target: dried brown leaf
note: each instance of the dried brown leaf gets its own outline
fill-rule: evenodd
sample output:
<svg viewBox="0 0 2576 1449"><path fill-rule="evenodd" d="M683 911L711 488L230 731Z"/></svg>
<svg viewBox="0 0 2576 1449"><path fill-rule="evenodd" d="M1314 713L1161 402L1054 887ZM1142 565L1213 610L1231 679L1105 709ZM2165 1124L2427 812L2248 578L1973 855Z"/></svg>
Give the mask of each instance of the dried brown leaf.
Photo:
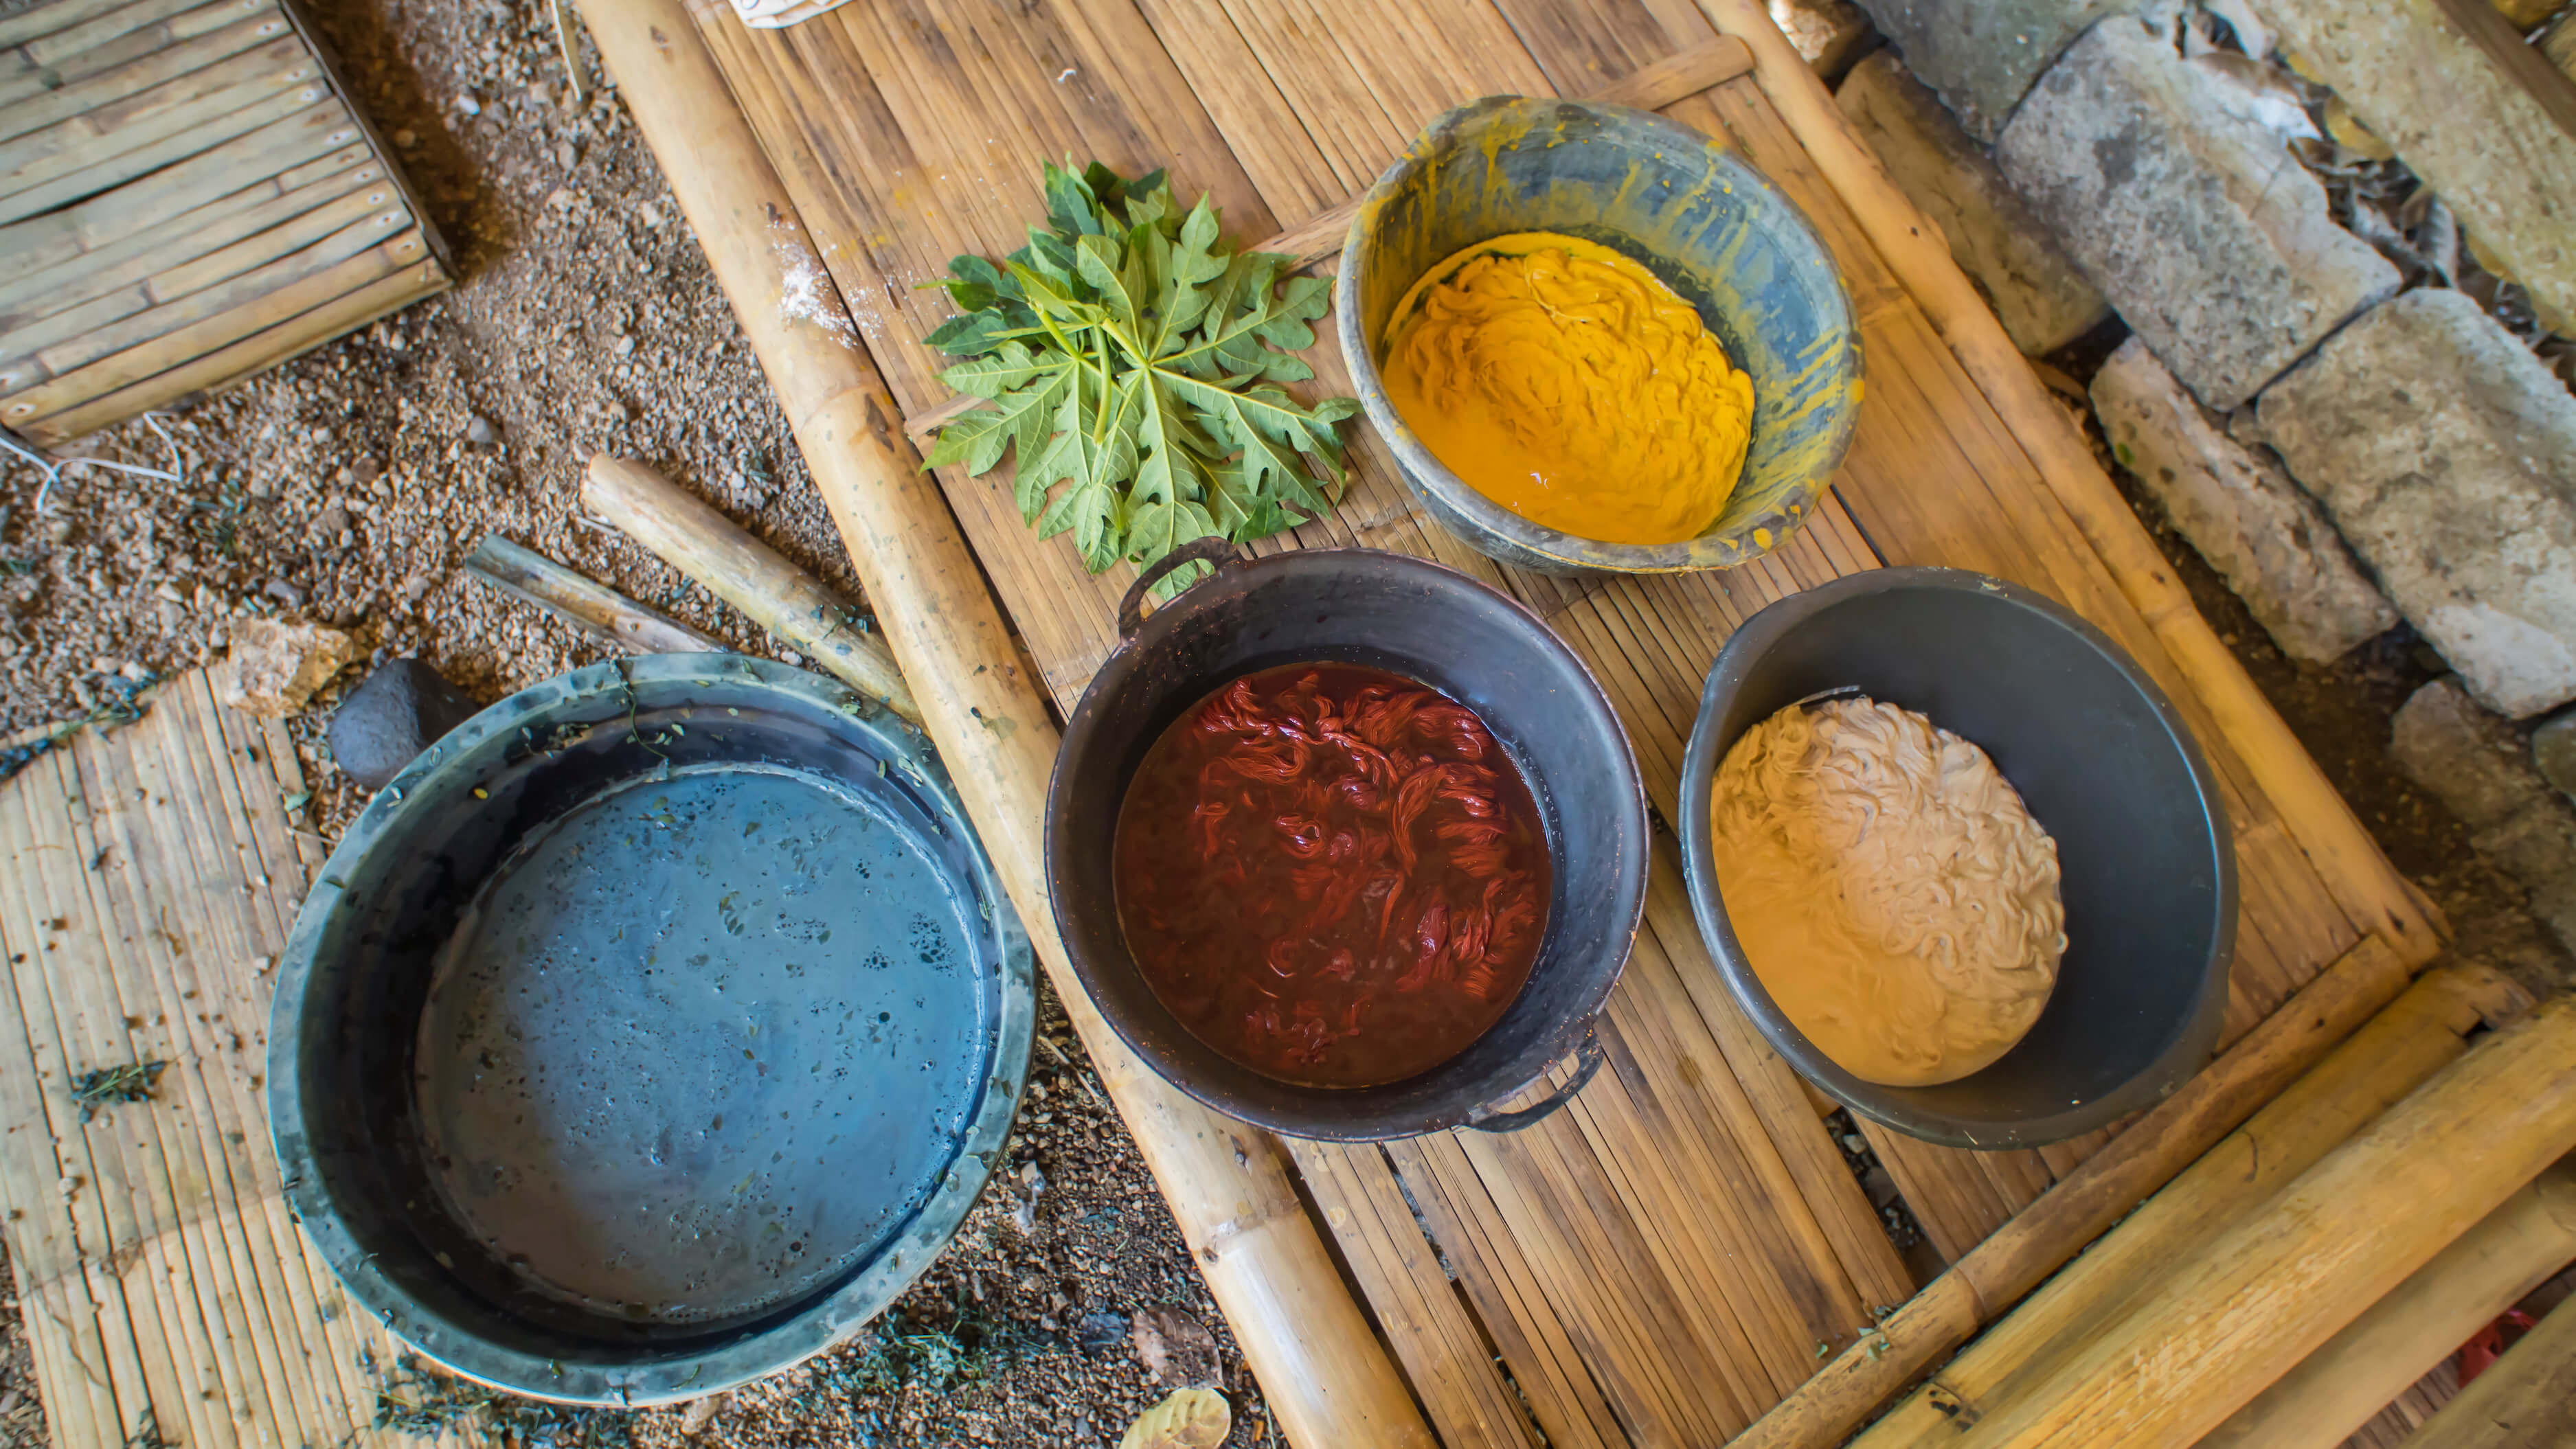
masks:
<svg viewBox="0 0 2576 1449"><path fill-rule="evenodd" d="M1208 1329L1197 1318L1171 1305L1156 1305L1140 1310L1131 1322L1130 1341L1145 1369L1156 1381L1168 1387L1205 1387L1217 1384L1222 1376L1216 1345Z"/></svg>

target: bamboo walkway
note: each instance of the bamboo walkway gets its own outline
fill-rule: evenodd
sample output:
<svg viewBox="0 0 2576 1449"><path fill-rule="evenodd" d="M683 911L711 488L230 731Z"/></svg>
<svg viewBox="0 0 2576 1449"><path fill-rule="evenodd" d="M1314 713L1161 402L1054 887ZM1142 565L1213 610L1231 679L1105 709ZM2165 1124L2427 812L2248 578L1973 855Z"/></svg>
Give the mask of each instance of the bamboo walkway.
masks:
<svg viewBox="0 0 2576 1449"><path fill-rule="evenodd" d="M272 366L447 286L452 274L439 242L288 0L48 0L0 18L0 427L49 447Z"/></svg>

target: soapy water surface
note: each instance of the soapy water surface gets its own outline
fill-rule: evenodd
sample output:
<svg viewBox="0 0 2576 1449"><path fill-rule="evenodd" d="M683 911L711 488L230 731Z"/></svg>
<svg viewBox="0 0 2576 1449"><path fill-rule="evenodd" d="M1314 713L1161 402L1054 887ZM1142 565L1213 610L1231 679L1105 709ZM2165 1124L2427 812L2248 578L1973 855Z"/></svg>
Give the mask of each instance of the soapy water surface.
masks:
<svg viewBox="0 0 2576 1449"><path fill-rule="evenodd" d="M608 1315L661 1323L721 1323L790 1303L848 1272L899 1230L944 1174L983 1075L991 989L978 969L976 909L940 869L907 808L797 773L723 765L617 784L535 833L493 874L440 954L422 1017L416 1062L416 1112L426 1157L451 1213L527 1290Z"/></svg>

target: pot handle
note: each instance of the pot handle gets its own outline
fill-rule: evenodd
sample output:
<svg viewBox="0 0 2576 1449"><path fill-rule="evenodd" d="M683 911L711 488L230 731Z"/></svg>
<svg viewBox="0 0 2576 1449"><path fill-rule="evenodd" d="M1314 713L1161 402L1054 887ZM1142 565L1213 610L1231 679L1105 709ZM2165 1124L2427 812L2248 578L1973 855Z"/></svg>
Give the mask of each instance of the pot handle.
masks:
<svg viewBox="0 0 2576 1449"><path fill-rule="evenodd" d="M1594 1028L1588 1028L1577 1050L1578 1064L1570 1080L1543 1100L1529 1107L1505 1113L1473 1114L1461 1127L1491 1133L1515 1132L1532 1125L1560 1109L1584 1088L1604 1063L1607 1054Z"/></svg>
<svg viewBox="0 0 2576 1449"><path fill-rule="evenodd" d="M1212 570L1238 560L1235 545L1221 535L1204 535L1181 546L1145 568L1126 592L1118 608L1118 629L1122 640L1132 638L1144 621L1143 605L1148 592L1166 576L1186 564L1207 563Z"/></svg>

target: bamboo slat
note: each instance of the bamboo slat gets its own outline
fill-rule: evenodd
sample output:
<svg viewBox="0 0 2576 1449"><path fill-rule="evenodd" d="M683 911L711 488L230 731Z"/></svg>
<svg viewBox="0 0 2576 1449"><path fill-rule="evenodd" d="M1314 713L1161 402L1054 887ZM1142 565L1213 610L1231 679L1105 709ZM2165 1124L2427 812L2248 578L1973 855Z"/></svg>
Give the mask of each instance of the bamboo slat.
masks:
<svg viewBox="0 0 2576 1449"><path fill-rule="evenodd" d="M2576 1162L2560 1162L2510 1198L2263 1393L2200 1440L2199 1449L2332 1449L2509 1308L2576 1258Z"/></svg>
<svg viewBox="0 0 2576 1449"><path fill-rule="evenodd" d="M448 287L451 279L436 261L423 261L364 285L217 350L143 378L133 384L27 423L20 432L39 446L50 447L130 417L224 385L297 356Z"/></svg>
<svg viewBox="0 0 2576 1449"><path fill-rule="evenodd" d="M2074 1354L1985 1418L1959 1442L1974 1449L2060 1443L2185 1444L2218 1425L2277 1378L2287 1364L2312 1352L2576 1143L2576 996L2562 996L2484 1037L2472 1050L2189 1258L2163 1264L2150 1290Z"/></svg>
<svg viewBox="0 0 2576 1449"><path fill-rule="evenodd" d="M1973 322L1920 301L1926 269L1852 181L1839 119L1771 72L1786 44L1741 6L1668 0L1427 0L1286 10L1225 0L861 0L784 31L747 33L721 5L696 0L696 26L781 178L910 430L926 429L949 404L920 338L948 309L931 282L954 253L1009 251L1036 214L1035 158L1092 155L1129 173L1168 166L1183 194L1207 191L1237 237L1313 237L1432 115L1490 89L1596 93L1737 33L1757 62L1753 76L1670 102L1670 112L1737 145L1803 206L1843 265L1874 365L1871 400L1829 508L1776 555L1727 574L1679 579L1543 579L1491 565L1426 521L1365 428L1351 435L1351 489L1336 512L1255 549L1359 543L1439 557L1522 598L1584 656L1627 722L1652 799L1669 813L1702 675L1731 628L1772 599L1893 557L1984 567L2066 600L2124 643L2177 699L2219 769L2248 887L2226 1057L2120 1134L2003 1159L1920 1148L1905 1163L1916 1193L1953 1198L1953 1271L1916 1297L1801 1085L1735 1010L1691 924L1668 843L1660 847L1646 926L1604 1028L1614 1064L1564 1115L1512 1141L1446 1140L1373 1149L1298 1148L1306 1190L1418 1381L1472 1321L1552 1443L1694 1442L1723 1438L1788 1394L1779 1444L1835 1437L2039 1282L2396 994L2434 945L2415 902L2305 760L2276 758L2283 734L2238 674L2195 649L2214 640L2178 594L2122 576L2148 545L2033 427L2035 386L1960 351ZM1091 577L1068 548L1029 539L1000 470L979 480L941 474L946 499L1059 707L1069 707L1114 643L1108 614L1127 571ZM1420 1390L1434 1427L1463 1435L1487 1401L1480 1376L1460 1370ZM1337 356L1319 346L1313 392L1347 391ZM1383 1170L1420 1216L1381 1212ZM1455 1270L1453 1297L1433 1294L1422 1263ZM1883 1337L1860 1326L1903 1298ZM1818 1347L1853 1346L1813 1378ZM747 325L771 302L735 295Z"/></svg>
<svg viewBox="0 0 2576 1449"><path fill-rule="evenodd" d="M2576 1440L2576 1298L2557 1307L2483 1375L2469 1385L2404 1444L2404 1449L2556 1449Z"/></svg>
<svg viewBox="0 0 2576 1449"><path fill-rule="evenodd" d="M376 227L361 223L353 240L370 244L318 270L280 268L287 278L273 289L217 287L212 301L232 304L214 314L0 398L0 423L30 436L61 431L44 426L54 415L183 368L203 370L207 359L256 336L337 303L423 264L428 251L423 234L414 227L378 241ZM339 335L336 326L324 336Z"/></svg>
<svg viewBox="0 0 2576 1449"><path fill-rule="evenodd" d="M342 1298L327 1269L305 1251L285 1206L263 1105L269 974L322 851L294 829L282 802L304 786L283 726L220 710L202 673L158 690L144 721L109 735L85 734L29 765L0 794L0 1103L13 1127L0 1135L0 1207L53 1444L62 1449L120 1449L156 1426L163 1441L203 1446L404 1443L372 1429L376 1375L361 1363L389 1364L393 1342ZM146 1059L170 1060L149 1101L111 1106L86 1123L66 1092L70 1075L92 1067Z"/></svg>
<svg viewBox="0 0 2576 1449"><path fill-rule="evenodd" d="M272 7L245 16L204 35L164 45L128 62L17 100L0 99L0 143L75 119L145 91L176 82L216 62L229 59L254 46L283 37L288 29L283 15Z"/></svg>
<svg viewBox="0 0 2576 1449"><path fill-rule="evenodd" d="M14 302L29 294L20 290L36 275L59 271L91 252L126 256L176 240L155 230L246 191L273 184L285 190L304 185L330 171L340 171L365 155L358 127L338 100L322 101L171 167L59 211L0 227L0 283Z"/></svg>
<svg viewBox="0 0 2576 1449"><path fill-rule="evenodd" d="M0 358L24 346L31 353L0 363L0 399L161 338L174 338L167 346L206 347L225 330L215 319L303 284L317 285L324 272L380 245L395 264L419 259L425 248L416 233L404 240L409 215L397 205L366 206L369 192L359 192L298 219L158 278L138 290L143 306L117 317L118 308L83 309L83 316L60 315L17 333L0 333ZM157 290L167 284L172 298L155 305ZM202 324L212 330L191 337L186 331Z"/></svg>
<svg viewBox="0 0 2576 1449"><path fill-rule="evenodd" d="M321 78L318 64L297 38L280 36L229 58L0 143L0 198L9 197L189 134L237 113L274 94L313 86Z"/></svg>
<svg viewBox="0 0 2576 1449"><path fill-rule="evenodd" d="M353 165L307 185L282 191L277 181L250 188L183 216L172 229L189 228L184 237L148 233L132 239L132 246L99 253L64 271L51 290L43 285L48 272L17 286L0 287L0 356L20 356L185 296L207 281L220 281L307 244L384 206L394 195L373 165ZM0 375L0 393L25 384Z"/></svg>
<svg viewBox="0 0 2576 1449"><path fill-rule="evenodd" d="M182 0L196 7L106 34L89 43L96 33L84 25L0 53L0 108L129 63L169 45L216 31L247 15L273 6L276 0ZM139 14L168 8L162 0L146 0L126 8ZM112 18L124 21L125 11Z"/></svg>

